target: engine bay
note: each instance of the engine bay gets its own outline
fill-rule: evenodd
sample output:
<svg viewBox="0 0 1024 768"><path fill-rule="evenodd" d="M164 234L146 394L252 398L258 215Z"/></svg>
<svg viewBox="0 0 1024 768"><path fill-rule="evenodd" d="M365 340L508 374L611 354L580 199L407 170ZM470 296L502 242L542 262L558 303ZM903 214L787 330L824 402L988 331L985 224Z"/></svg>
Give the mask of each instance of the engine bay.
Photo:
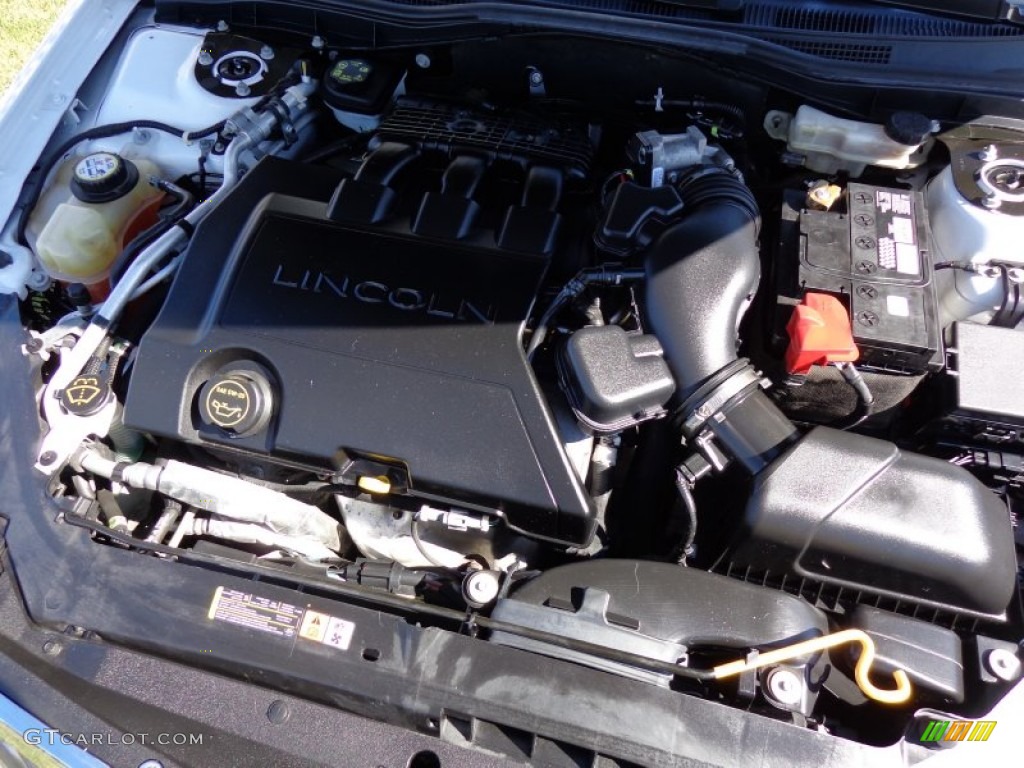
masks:
<svg viewBox="0 0 1024 768"><path fill-rule="evenodd" d="M98 546L201 567L270 568L278 584L350 585L368 602L397 599L424 625L448 626L481 642L561 660L866 744L889 745L921 728L924 709L961 719L979 715L1021 678L1021 507L1024 502L1024 273L1023 120L929 112L928 103L837 114L777 83L743 81L706 63L613 41L514 38L379 50L274 30L153 23L132 33L89 87L103 108L54 138L3 237L15 257L0 277L18 293L40 424L34 469L67 522ZM194 126L174 122L183 104L194 108Z"/></svg>

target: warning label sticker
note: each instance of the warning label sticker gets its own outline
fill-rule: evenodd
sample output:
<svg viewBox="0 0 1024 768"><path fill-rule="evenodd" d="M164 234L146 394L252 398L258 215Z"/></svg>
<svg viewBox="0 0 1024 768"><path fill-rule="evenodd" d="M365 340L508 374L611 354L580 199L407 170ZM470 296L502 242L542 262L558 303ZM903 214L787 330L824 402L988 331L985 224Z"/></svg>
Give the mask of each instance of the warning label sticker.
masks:
<svg viewBox="0 0 1024 768"><path fill-rule="evenodd" d="M340 618L280 601L272 600L241 591L217 587L208 611L208 618L254 629L287 638L297 637L323 644L346 651L350 646L355 628L355 623Z"/></svg>
<svg viewBox="0 0 1024 768"><path fill-rule="evenodd" d="M245 592L217 587L208 612L208 619L222 621L285 637L292 637L296 634L303 611L300 607L280 601L271 600Z"/></svg>
<svg viewBox="0 0 1024 768"><path fill-rule="evenodd" d="M878 263L881 268L909 275L919 275L921 271L921 263L913 215L913 201L910 194L887 190L876 190L876 209L878 216Z"/></svg>
<svg viewBox="0 0 1024 768"><path fill-rule="evenodd" d="M325 634L322 642L342 650L346 650L350 645L354 630L354 623L335 617L331 617Z"/></svg>
<svg viewBox="0 0 1024 768"><path fill-rule="evenodd" d="M322 643L343 650L348 649L356 626L351 622L311 610L306 610L299 633L300 637Z"/></svg>
<svg viewBox="0 0 1024 768"><path fill-rule="evenodd" d="M301 628L299 633L301 637L319 642L322 641L326 633L328 624L330 617L325 614L319 613L311 610L307 610L303 619Z"/></svg>

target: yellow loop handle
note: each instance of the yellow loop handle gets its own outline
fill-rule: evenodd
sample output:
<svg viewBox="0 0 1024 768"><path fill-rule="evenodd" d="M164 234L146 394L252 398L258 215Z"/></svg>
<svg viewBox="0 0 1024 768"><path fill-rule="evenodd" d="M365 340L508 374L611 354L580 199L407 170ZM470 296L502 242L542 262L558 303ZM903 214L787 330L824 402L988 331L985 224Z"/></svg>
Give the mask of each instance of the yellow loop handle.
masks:
<svg viewBox="0 0 1024 768"><path fill-rule="evenodd" d="M749 661L743 659L716 666L712 671L715 677L720 679L792 659L801 656L829 649L850 643L860 643L862 650L855 666L855 679L860 690L870 699L887 704L901 704L907 702L912 694L912 687L905 671L899 668L892 673L897 687L890 690L879 689L871 681L869 676L876 654L874 641L867 633L858 629L848 629L839 632L805 641L786 647L761 653Z"/></svg>

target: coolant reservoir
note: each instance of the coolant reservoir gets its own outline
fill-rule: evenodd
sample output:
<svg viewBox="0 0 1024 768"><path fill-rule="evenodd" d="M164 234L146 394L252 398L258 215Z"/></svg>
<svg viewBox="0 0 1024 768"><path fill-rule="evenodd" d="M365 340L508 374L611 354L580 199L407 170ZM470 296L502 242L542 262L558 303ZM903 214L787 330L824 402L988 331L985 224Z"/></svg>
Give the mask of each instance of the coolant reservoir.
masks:
<svg viewBox="0 0 1024 768"><path fill-rule="evenodd" d="M151 162L143 158L130 159L111 152L98 152L68 161L58 172L53 183L34 210L28 226L29 239L42 266L49 275L59 281L84 283L96 299L102 299L106 291L105 285L112 265L129 234L136 234L151 223L163 192L149 184L149 178L160 174L159 169Z"/></svg>
<svg viewBox="0 0 1024 768"><path fill-rule="evenodd" d="M1024 154L1018 148L989 145L958 157L954 156L959 173L955 176L951 165L930 181L926 189L926 199L936 263L950 262L990 268L974 272L958 269L943 269L935 272L941 320L944 327L957 320L990 321L1003 302L1006 291L1001 271L990 266L998 263L1008 268L1010 280L1024 279Z"/></svg>
<svg viewBox="0 0 1024 768"><path fill-rule="evenodd" d="M917 167L925 160L932 143L933 123L926 117L917 113L901 112L894 113L885 125L855 121L836 117L804 104L794 115L779 111L768 111L764 123L765 131L775 139L786 142L789 152L802 158L804 167L815 172L829 175L844 171L858 178L868 165L900 170Z"/></svg>

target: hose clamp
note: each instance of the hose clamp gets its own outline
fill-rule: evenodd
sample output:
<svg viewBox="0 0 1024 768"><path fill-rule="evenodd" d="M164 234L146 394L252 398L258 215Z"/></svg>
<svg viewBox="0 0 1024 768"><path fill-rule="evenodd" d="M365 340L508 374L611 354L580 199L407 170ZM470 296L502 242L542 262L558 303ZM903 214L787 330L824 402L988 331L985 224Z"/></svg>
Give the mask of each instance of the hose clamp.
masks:
<svg viewBox="0 0 1024 768"><path fill-rule="evenodd" d="M683 423L683 432L689 439L699 433L704 424L723 408L729 401L751 387L764 387L765 383L758 372L750 366L746 366L728 378L718 386L695 408L688 414Z"/></svg>

